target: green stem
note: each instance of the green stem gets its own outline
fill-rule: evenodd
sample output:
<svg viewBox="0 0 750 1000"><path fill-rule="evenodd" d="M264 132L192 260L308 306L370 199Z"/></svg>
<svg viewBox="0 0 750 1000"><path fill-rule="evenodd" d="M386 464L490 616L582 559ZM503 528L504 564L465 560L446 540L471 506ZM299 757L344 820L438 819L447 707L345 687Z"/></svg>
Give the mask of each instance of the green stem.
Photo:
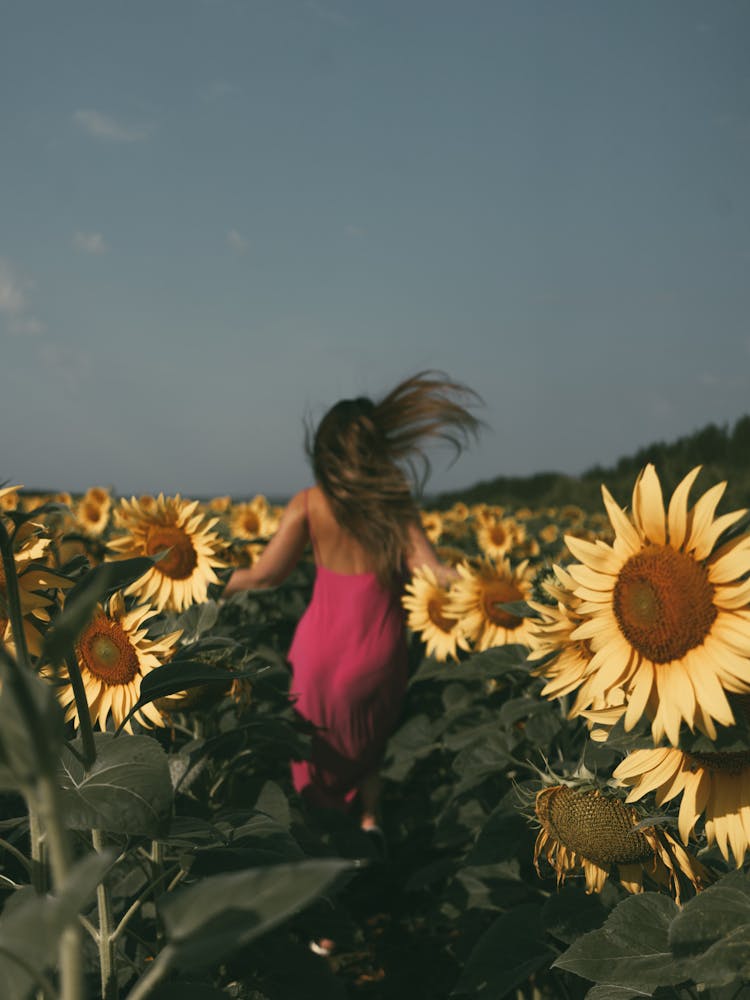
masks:
<svg viewBox="0 0 750 1000"><path fill-rule="evenodd" d="M40 826L44 831L44 841L49 859L53 885L56 891L61 891L71 866L71 854L69 837L62 820L63 812L60 790L54 776L42 771L38 778L36 786L29 794L38 815ZM60 1000L79 1000L83 995L83 968L80 927L76 921L64 930L59 943Z"/></svg>
<svg viewBox="0 0 750 1000"><path fill-rule="evenodd" d="M44 854L43 834L41 828L37 811L30 798L27 802L29 815L29 829L31 862L30 871L32 883L37 893L41 895L47 891L47 885L46 868Z"/></svg>
<svg viewBox="0 0 750 1000"><path fill-rule="evenodd" d="M100 966L102 1000L118 1000L118 987L114 940L111 901L109 889L103 878L97 886L97 898L99 929L98 939ZM102 853L105 849L104 839L101 829L92 829L92 844L97 852Z"/></svg>
<svg viewBox="0 0 750 1000"><path fill-rule="evenodd" d="M2 557L8 605L8 610L13 639L15 644L17 658L24 667L29 667L30 663L28 649L23 624L23 620L15 561L12 549L12 543L1 517L0 519L0 553Z"/></svg>
<svg viewBox="0 0 750 1000"><path fill-rule="evenodd" d="M24 868L26 872L30 875L32 870L32 865L28 858L20 850L3 838L0 838L0 848L2 848L12 855Z"/></svg>
<svg viewBox="0 0 750 1000"><path fill-rule="evenodd" d="M167 945L159 954L146 972L130 991L128 995L128 1000L143 1000L148 994L168 972L174 958L175 952L172 946Z"/></svg>
<svg viewBox="0 0 750 1000"><path fill-rule="evenodd" d="M84 684L76 656L71 652L65 659L76 705L83 748L83 760L86 771L92 766L96 759L96 749L94 739L92 722Z"/></svg>

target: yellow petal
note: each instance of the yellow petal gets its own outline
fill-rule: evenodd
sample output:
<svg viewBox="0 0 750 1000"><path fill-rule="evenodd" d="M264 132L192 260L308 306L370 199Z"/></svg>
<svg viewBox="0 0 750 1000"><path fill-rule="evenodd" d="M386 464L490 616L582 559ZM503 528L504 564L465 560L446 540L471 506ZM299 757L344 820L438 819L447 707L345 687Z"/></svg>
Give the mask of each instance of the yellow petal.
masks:
<svg viewBox="0 0 750 1000"><path fill-rule="evenodd" d="M666 540L664 507L661 487L654 466L649 463L642 471L638 477L633 492L633 517L642 537L655 544L664 544Z"/></svg>
<svg viewBox="0 0 750 1000"><path fill-rule="evenodd" d="M667 517L669 536L669 544L674 548L678 549L682 546L685 536L687 525L687 501L689 492L702 466L697 466L686 475L676 488L670 500Z"/></svg>

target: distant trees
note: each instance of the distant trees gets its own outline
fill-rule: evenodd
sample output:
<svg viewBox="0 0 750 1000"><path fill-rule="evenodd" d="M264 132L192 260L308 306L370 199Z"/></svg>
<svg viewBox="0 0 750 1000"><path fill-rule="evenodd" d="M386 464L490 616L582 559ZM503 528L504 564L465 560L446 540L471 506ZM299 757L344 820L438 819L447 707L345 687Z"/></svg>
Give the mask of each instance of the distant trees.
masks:
<svg viewBox="0 0 750 1000"><path fill-rule="evenodd" d="M648 463L655 464L666 498L689 470L698 465L704 466L695 488L695 497L718 481L728 481L727 489L719 509L726 510L750 505L750 415L743 415L731 426L710 424L671 443L655 442L639 450L631 456L621 457L612 467L594 466L577 478L554 472L543 472L527 477L500 477L480 482L465 490L441 494L430 501L436 506L446 507L459 498L470 504L482 502L515 506L549 507L573 503L590 510L601 507L600 484L605 483L620 504L629 505L633 485L638 472Z"/></svg>

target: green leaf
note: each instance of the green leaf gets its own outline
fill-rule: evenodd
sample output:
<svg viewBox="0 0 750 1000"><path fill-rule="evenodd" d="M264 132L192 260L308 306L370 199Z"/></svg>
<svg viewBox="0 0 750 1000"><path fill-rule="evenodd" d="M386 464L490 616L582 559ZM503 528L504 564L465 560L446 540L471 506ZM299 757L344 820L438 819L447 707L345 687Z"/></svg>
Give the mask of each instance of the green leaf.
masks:
<svg viewBox="0 0 750 1000"><path fill-rule="evenodd" d="M603 927L580 937L552 964L589 980L632 989L650 994L659 986L681 981L679 970L673 960L668 941L669 924L677 912L677 905L669 898L656 892L627 897L612 911Z"/></svg>
<svg viewBox="0 0 750 1000"><path fill-rule="evenodd" d="M675 955L683 960L681 964L685 977L715 988L728 985L742 978L750 978L750 879L744 872L732 872L688 902L672 922L669 932L669 943Z"/></svg>
<svg viewBox="0 0 750 1000"><path fill-rule="evenodd" d="M152 701L198 686L218 684L226 686L232 683L235 679L255 676L257 670L234 671L221 667L195 661L179 660L170 662L151 671L142 677L138 699L118 728L118 733L122 730L126 722L142 707Z"/></svg>
<svg viewBox="0 0 750 1000"><path fill-rule="evenodd" d="M215 625L219 614L219 605L214 601L210 600L199 604L192 605L179 615L174 627L183 631L182 640L186 644L196 642L203 634Z"/></svg>
<svg viewBox="0 0 750 1000"><path fill-rule="evenodd" d="M7 788L24 787L34 783L37 777L37 761L41 758L48 757L50 769L64 740L65 728L63 712L55 696L52 684L26 669L16 667L13 680L9 677L10 666L4 664L0 673L3 688L0 692L0 744L2 748L2 767L0 771L0 787ZM33 731L27 721L26 714L22 709L22 700L32 706L38 719L39 730ZM40 741L45 741L47 746L40 746Z"/></svg>
<svg viewBox="0 0 750 1000"><path fill-rule="evenodd" d="M44 636L43 657L48 662L60 662L72 646L75 640L90 619L96 606L106 595L124 587L143 576L156 563L155 559L143 556L136 558L103 563L92 570L68 592L64 607Z"/></svg>
<svg viewBox="0 0 750 1000"><path fill-rule="evenodd" d="M601 927L607 915L607 909L603 904L599 894L586 894L581 887L569 884L564 886L547 900L542 911L542 922L545 930L559 941L570 944L582 935Z"/></svg>
<svg viewBox="0 0 750 1000"><path fill-rule="evenodd" d="M544 940L539 921L540 909L537 903L528 903L516 907L498 917L481 937L468 958L462 974L450 996L481 994L483 1000L500 1000L512 990L524 984L531 975L540 968L548 965L554 954Z"/></svg>
<svg viewBox="0 0 750 1000"><path fill-rule="evenodd" d="M41 976L55 964L60 937L67 926L76 919L80 911L89 900L114 858L113 852L102 852L89 855L72 869L61 892L53 896L41 896L29 888L17 892L6 905L0 918L0 980L3 1000L26 1000L36 980L29 970Z"/></svg>
<svg viewBox="0 0 750 1000"><path fill-rule="evenodd" d="M353 870L351 863L338 859L321 859L304 861L209 877L162 898L159 905L170 947L174 953L174 964L184 970L194 970L218 962L282 922L330 888L343 873Z"/></svg>
<svg viewBox="0 0 750 1000"><path fill-rule="evenodd" d="M633 1000L633 998L648 997L652 996L651 992L635 990L629 987L623 987L608 985L598 985L590 989L586 994L584 1000Z"/></svg>
<svg viewBox="0 0 750 1000"><path fill-rule="evenodd" d="M62 790L65 821L68 827L74 829L98 828L106 831L158 837L168 824L173 795L167 756L155 739L148 736L130 736L116 737L108 733L94 733L97 757L89 770L67 749L63 749L59 779Z"/></svg>

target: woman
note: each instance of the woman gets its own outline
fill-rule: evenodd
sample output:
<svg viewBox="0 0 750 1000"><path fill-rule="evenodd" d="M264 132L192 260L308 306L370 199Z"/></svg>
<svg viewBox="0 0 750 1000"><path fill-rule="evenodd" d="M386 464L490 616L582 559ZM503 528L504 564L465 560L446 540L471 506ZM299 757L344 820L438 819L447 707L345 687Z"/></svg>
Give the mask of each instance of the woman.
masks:
<svg viewBox="0 0 750 1000"><path fill-rule="evenodd" d="M458 451L481 424L459 400L479 400L472 391L433 372L422 372L402 382L378 403L364 397L339 401L326 413L314 434L308 432L306 446L317 484L295 495L287 505L278 529L255 566L235 570L223 593L277 586L289 575L310 541L317 569L311 601L298 624L288 655L292 668L291 692L300 715L318 727L312 743L312 759L291 765L295 789L316 805L347 810L357 801L361 828L379 833L377 810L380 790L378 768L387 740L399 717L407 684L407 645L400 597L404 581L417 566L430 566L442 583L453 579L456 572L441 563L424 532L402 463L414 472L421 461L425 481L430 465L422 447L431 437L446 440Z"/></svg>

